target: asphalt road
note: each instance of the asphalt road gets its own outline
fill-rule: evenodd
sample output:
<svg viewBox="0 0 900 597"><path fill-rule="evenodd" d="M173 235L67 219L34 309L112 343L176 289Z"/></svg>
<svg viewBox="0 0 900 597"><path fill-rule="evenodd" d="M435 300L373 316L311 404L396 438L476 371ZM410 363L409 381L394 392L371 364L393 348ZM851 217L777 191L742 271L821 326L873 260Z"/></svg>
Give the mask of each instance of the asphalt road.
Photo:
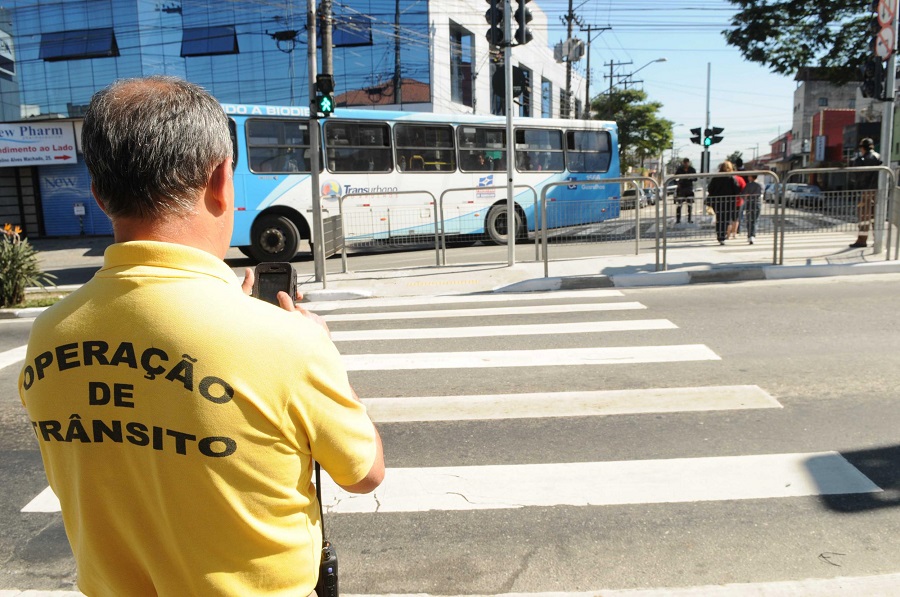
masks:
<svg viewBox="0 0 900 597"><path fill-rule="evenodd" d="M900 446L897 439L900 338L892 325L900 275L843 278L621 290L611 294L550 293L491 302L450 301L440 305L361 301L328 312L333 334L357 333L337 344L352 366L351 380L362 398L403 398L402 410L420 412L408 421L380 422L393 493L381 495L379 512L342 513L338 500L327 500L330 532L340 557L344 593L488 594L688 586L900 573ZM0 589L64 589L73 586L74 568L58 513L24 513L20 510L46 486L34 438L15 391L17 365L0 368L0 481L5 489L0 508ZM488 396L473 418L463 421L462 408L441 420L426 420L436 408L415 409L418 397ZM0 320L0 355L27 342L30 321ZM634 391L622 399L607 395L581 412L561 414L573 397L559 392ZM553 398L542 414L520 405L501 414L500 395L524 393ZM693 399L671 411L661 408L661 401L706 388L727 410ZM456 490L443 489L443 469L470 482L450 506L440 500ZM469 366L458 360L474 353L486 360L513 359L528 366ZM562 480L522 492L517 483L544 476ZM507 326L551 324L553 333L519 330ZM632 329L635 320L671 323L671 327ZM884 491L844 490L852 482L873 484ZM400 314L462 309L459 315L435 312L421 319ZM386 330L411 329L399 339L380 339ZM495 477L485 486L472 479L486 469ZM628 487L638 496L619 499L606 496ZM755 388L772 400L754 404L756 394L735 388ZM773 469L788 461L802 464L777 476ZM619 331L585 331L593 325L623 326ZM583 364L555 363L585 353ZM440 365L419 369L432 352ZM823 465L834 466L835 476L823 473ZM497 489L496 504L484 496ZM558 305L554 312L533 312Z"/></svg>

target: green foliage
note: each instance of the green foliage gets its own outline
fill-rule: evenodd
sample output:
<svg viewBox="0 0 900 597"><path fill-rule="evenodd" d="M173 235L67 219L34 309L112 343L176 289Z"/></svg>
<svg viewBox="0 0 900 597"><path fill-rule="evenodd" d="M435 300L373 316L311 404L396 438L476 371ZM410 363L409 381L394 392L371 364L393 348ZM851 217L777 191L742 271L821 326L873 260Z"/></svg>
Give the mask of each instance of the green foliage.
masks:
<svg viewBox="0 0 900 597"><path fill-rule="evenodd" d="M27 239L20 238L21 229L6 223L0 235L0 308L9 307L23 303L25 298L25 290L27 286L38 286L43 287L56 278L51 274L45 273L41 270L35 249L31 246Z"/></svg>
<svg viewBox="0 0 900 597"><path fill-rule="evenodd" d="M636 89L614 89L612 93L599 96L592 101L592 111L595 119L615 121L618 127L621 169L624 173L631 167L639 166L645 158L659 155L673 143L672 122L657 116L662 104L658 102L648 102L646 92Z"/></svg>
<svg viewBox="0 0 900 597"><path fill-rule="evenodd" d="M826 80L839 85L855 80L858 69L871 52L871 35L866 28L870 19L871 0L809 0L801 2L794 0L728 0L739 9L731 21L731 28L723 31L727 43L739 49L746 60L768 66L775 74L794 75L803 67L816 67L825 69L822 73Z"/></svg>

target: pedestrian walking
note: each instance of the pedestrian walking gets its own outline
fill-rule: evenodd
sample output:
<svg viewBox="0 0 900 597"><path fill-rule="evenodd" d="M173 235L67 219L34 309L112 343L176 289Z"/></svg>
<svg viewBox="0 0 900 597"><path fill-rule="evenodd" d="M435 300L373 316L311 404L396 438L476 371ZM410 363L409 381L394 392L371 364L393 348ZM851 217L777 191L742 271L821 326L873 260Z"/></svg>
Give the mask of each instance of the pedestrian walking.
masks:
<svg viewBox="0 0 900 597"><path fill-rule="evenodd" d="M859 200L857 204L858 226L858 237L856 241L848 246L852 248L866 248L870 226L874 223L874 210L876 201L879 175L878 171L859 172L852 176L852 189L859 192ZM862 167L883 165L879 154L874 151L874 141L870 138L862 138L859 143L859 153L852 163L852 167Z"/></svg>
<svg viewBox="0 0 900 597"><path fill-rule="evenodd" d="M736 218L736 199L741 190L734 173L734 167L732 163L726 160L720 164L718 171L723 175L712 178L707 188L707 205L711 207L715 214L716 237L720 245L724 245L728 234L729 225Z"/></svg>
<svg viewBox="0 0 900 597"><path fill-rule="evenodd" d="M747 175L747 184L741 192L741 199L744 201L740 209L741 214L745 217L748 241L751 245L755 243L756 227L760 212L760 201L763 191L762 185L757 181L757 175Z"/></svg>
<svg viewBox="0 0 900 597"><path fill-rule="evenodd" d="M684 178L678 180L676 188L675 202L676 206L676 224L681 224L682 210L683 205L687 204L687 222L692 223L692 216L694 197L693 185L697 178ZM691 174L696 174L696 170L691 166L691 162L689 158L684 158L681 165L679 165L675 172L676 175Z"/></svg>

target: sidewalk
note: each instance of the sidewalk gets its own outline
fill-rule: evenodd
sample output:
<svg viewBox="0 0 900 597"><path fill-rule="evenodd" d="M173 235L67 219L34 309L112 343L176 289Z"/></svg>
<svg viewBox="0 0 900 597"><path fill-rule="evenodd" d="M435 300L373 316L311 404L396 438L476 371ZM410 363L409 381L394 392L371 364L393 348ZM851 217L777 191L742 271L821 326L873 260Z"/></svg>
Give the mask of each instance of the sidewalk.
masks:
<svg viewBox="0 0 900 597"><path fill-rule="evenodd" d="M348 273L335 273L341 262L329 259L325 285L314 281L312 262L295 262L305 301L343 300L356 298L485 293L490 292L532 292L591 288L659 286L890 273L900 273L900 260L885 261L885 253L874 255L871 249L847 249L855 236L839 232L787 236L783 265L772 265L774 252L771 238L765 238L750 246L743 240L734 240L721 247L714 241L697 241L668 244L666 271L656 271L657 254L652 248L636 254L571 257L599 252L596 245L567 246L551 245L547 272L543 261L534 261L533 253L529 250L530 259L520 261L510 267L505 260L467 265L429 266L370 270L358 269L361 259L350 256ZM80 284L62 284L66 281L85 281L101 266L103 251L112 239L53 239L36 243L44 270L61 272L59 289L72 290ZM241 276L247 260L235 249L231 249L227 257L237 277ZM33 317L33 310L0 310L0 317ZM40 289L30 289L36 295Z"/></svg>
<svg viewBox="0 0 900 597"><path fill-rule="evenodd" d="M724 246L704 241L672 246L667 250L666 271L656 271L656 253L653 249L640 254L587 257L551 260L546 267L543 262L523 261L509 267L506 262L499 263L350 272L326 274L325 288L309 276L302 278L300 287L307 301L337 300L379 296L427 295L495 292L529 292L611 287L617 288L695 284L890 273L900 273L900 260L885 261L885 253L874 255L871 249L847 249L847 243L855 239L845 234L787 237L783 265L772 265L774 251L771 241L750 246L744 241L730 241ZM555 248L551 246L551 258Z"/></svg>

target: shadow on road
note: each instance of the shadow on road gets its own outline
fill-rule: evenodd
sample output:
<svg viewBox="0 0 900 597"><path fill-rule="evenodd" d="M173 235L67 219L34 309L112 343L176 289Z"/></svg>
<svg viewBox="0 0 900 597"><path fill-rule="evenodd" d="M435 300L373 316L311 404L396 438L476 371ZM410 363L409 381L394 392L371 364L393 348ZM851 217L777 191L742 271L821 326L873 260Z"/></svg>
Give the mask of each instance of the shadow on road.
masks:
<svg viewBox="0 0 900 597"><path fill-rule="evenodd" d="M842 456L883 491L871 493L841 494L822 495L821 499L829 509L844 513L857 513L873 510L900 506L900 446L889 446L887 447L841 453ZM811 458L807 465L810 471L823 490L829 490L827 477L821 474L827 456Z"/></svg>

